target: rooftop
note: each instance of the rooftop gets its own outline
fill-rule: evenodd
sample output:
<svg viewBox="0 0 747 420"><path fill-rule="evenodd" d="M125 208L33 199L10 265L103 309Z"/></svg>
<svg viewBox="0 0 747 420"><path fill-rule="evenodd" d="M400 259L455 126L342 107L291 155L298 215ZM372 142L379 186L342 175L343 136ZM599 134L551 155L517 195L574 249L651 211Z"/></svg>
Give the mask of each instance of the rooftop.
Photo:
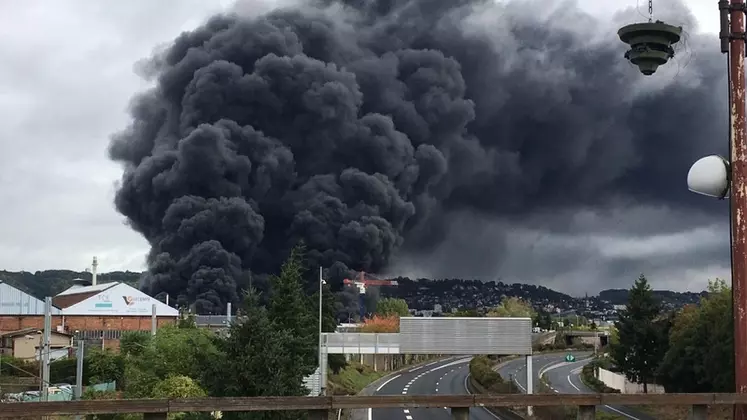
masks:
<svg viewBox="0 0 747 420"><path fill-rule="evenodd" d="M86 293L95 292L97 293L108 289L120 283L116 282L111 282L109 283L100 283L96 285L86 286L73 286L58 294L57 296L61 296L68 295Z"/></svg>
<svg viewBox="0 0 747 420"><path fill-rule="evenodd" d="M52 302L55 307L63 309L69 307L85 300L119 284L118 282L112 282L108 283L104 283L90 286L73 286L53 297Z"/></svg>

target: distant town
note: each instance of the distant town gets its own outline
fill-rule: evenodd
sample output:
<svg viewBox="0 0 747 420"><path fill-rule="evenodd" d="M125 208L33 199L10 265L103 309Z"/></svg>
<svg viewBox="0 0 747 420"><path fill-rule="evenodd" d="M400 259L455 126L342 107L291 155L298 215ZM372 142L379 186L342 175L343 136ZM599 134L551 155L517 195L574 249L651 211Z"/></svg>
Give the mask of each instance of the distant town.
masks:
<svg viewBox="0 0 747 420"><path fill-rule="evenodd" d="M414 316L440 316L467 311L483 313L500 304L503 297L518 297L530 303L536 311L549 313L556 318L572 318L577 316L598 324L616 320L618 312L626 306L628 289L610 289L601 291L597 296L574 297L545 287L518 283L457 279L445 279L435 280L398 277L391 279L397 281L398 287L382 286L378 291L381 297L390 297L401 298L405 300ZM66 270L51 270L32 272L13 272L0 270L0 281L41 299L46 296L55 296L74 285L74 280L79 278L91 280L91 273ZM663 303L666 309L675 309L688 304L695 304L707 292L676 292L663 290L653 292ZM136 286L141 274L137 272L110 272L97 274L101 283L118 282Z"/></svg>
<svg viewBox="0 0 747 420"><path fill-rule="evenodd" d="M415 316L437 316L471 310L483 313L498 305L504 297L518 297L531 303L535 310L545 312L560 318L579 316L598 323L615 321L620 310L624 309L627 302L628 289L610 289L601 291L598 296L573 297L542 286L529 285L516 283L508 284L503 282L455 279L434 280L422 279L396 278L398 287L381 287L381 295L385 297L394 297L404 299ZM655 291L654 293L663 303L665 310L673 310L688 304L695 304L708 292L689 292Z"/></svg>

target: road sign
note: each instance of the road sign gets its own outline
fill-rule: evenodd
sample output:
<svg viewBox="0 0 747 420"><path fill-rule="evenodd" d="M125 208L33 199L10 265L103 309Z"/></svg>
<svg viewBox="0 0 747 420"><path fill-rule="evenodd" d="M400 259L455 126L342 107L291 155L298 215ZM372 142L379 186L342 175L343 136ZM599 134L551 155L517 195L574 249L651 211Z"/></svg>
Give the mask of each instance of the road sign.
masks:
<svg viewBox="0 0 747 420"><path fill-rule="evenodd" d="M567 354L565 358L565 361L568 362L574 362L576 357L571 354Z"/></svg>

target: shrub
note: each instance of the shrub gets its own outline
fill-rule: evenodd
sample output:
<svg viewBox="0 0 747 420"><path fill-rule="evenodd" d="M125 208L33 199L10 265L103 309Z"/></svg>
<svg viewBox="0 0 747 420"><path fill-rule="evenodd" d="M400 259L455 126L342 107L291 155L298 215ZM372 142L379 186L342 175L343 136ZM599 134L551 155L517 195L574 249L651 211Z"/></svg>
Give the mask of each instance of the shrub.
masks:
<svg viewBox="0 0 747 420"><path fill-rule="evenodd" d="M493 370L493 366L496 361L489 356L481 355L473 358L470 363L469 367L472 378L490 393L508 393L512 392L512 385L503 379L499 373Z"/></svg>
<svg viewBox="0 0 747 420"><path fill-rule="evenodd" d="M594 360L582 368L580 378L585 385L596 392L603 393L619 393L620 391L616 389L608 387L605 383L601 381L597 378L595 373L598 368L604 366L604 362L600 360Z"/></svg>

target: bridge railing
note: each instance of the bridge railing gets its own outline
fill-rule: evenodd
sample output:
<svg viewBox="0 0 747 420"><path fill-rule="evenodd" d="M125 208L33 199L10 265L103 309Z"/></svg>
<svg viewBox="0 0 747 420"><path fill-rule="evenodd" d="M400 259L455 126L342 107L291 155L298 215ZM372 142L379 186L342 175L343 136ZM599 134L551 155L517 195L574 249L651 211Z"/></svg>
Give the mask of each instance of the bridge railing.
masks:
<svg viewBox="0 0 747 420"><path fill-rule="evenodd" d="M99 414L144 413L144 420L165 420L169 413L193 412L308 411L313 419L326 419L330 412L337 409L398 408L406 409L449 407L453 419L468 420L471 407L562 406L578 406L578 420L591 420L595 418L596 406L645 405L691 405L692 409L690 418L694 420L706 420L708 406L721 405L747 404L747 394L710 394L544 394L526 395L516 394L496 395L354 396L310 397L261 397L174 399L92 400L60 402L24 402L0 403L0 418L9 418Z"/></svg>
<svg viewBox="0 0 747 420"><path fill-rule="evenodd" d="M398 354L400 350L400 339L399 334L395 333L323 333L323 343L330 354L342 353L361 354Z"/></svg>

